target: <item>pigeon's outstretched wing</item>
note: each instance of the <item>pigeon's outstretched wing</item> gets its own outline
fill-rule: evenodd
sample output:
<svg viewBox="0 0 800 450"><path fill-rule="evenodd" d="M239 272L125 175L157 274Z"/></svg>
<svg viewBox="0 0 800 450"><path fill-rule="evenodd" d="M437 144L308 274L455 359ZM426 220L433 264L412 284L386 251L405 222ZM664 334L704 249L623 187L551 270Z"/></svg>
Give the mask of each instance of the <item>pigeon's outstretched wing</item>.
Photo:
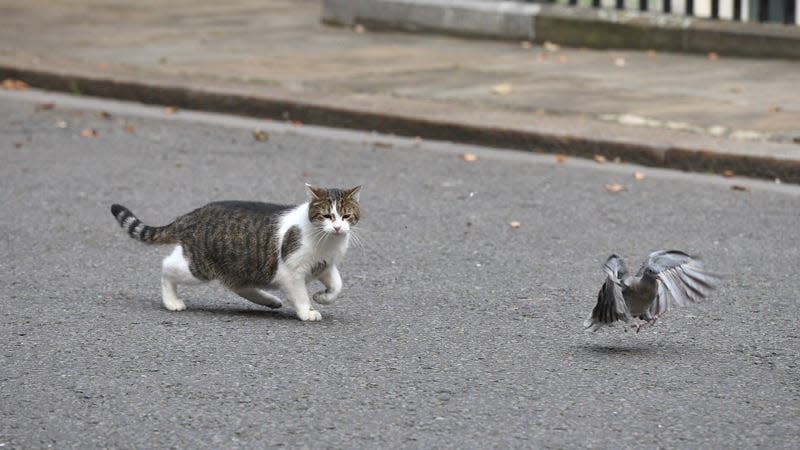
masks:
<svg viewBox="0 0 800 450"><path fill-rule="evenodd" d="M671 250L652 252L639 271L639 275L647 271L655 274L658 281L658 290L657 295L648 312L652 317L658 317L675 306L681 306L704 299L721 281L720 277L710 273L705 270L700 260L680 251Z"/></svg>
<svg viewBox="0 0 800 450"><path fill-rule="evenodd" d="M604 326L612 323L618 320L622 320L626 322L630 319L630 315L624 299L622 289L622 281L627 275L627 270L624 260L619 256L615 254L609 257L604 266L607 277L598 294L597 303L591 314L584 322L584 326L587 330L596 331Z"/></svg>

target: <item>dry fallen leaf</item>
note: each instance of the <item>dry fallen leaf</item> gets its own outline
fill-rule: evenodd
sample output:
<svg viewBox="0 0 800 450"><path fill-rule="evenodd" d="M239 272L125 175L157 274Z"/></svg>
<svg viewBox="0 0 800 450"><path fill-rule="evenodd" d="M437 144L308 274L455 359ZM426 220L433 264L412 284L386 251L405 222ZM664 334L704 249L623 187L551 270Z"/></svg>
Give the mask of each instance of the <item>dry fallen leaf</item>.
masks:
<svg viewBox="0 0 800 450"><path fill-rule="evenodd" d="M304 123L300 120L298 119L294 119L290 121L292 122L291 123L296 126L302 126L303 124Z"/></svg>
<svg viewBox="0 0 800 450"><path fill-rule="evenodd" d="M782 107L778 106L774 106L770 108L769 111L773 113L777 113L782 111Z"/></svg>
<svg viewBox="0 0 800 450"><path fill-rule="evenodd" d="M652 49L650 49L646 51L646 55L650 57L652 57L656 56L657 53L656 50Z"/></svg>
<svg viewBox="0 0 800 450"><path fill-rule="evenodd" d="M360 24L356 24L353 28L353 31L359 34L362 34L366 32L366 27Z"/></svg>
<svg viewBox="0 0 800 450"><path fill-rule="evenodd" d="M544 61L547 59L547 55L543 53L537 53L536 58L537 61L540 62Z"/></svg>
<svg viewBox="0 0 800 450"><path fill-rule="evenodd" d="M614 65L618 67L623 67L626 65L626 61L625 58L621 57L615 57L613 61L614 61Z"/></svg>
<svg viewBox="0 0 800 450"><path fill-rule="evenodd" d="M633 177L637 180L642 180L646 178L646 175L643 173L638 171L633 173Z"/></svg>
<svg viewBox="0 0 800 450"><path fill-rule="evenodd" d="M565 55L560 55L558 61L560 62L558 63L564 64L568 62L568 57Z"/></svg>
<svg viewBox="0 0 800 450"><path fill-rule="evenodd" d="M95 129L88 128L83 130L82 130L80 134L84 137L95 137L99 134L98 133Z"/></svg>
<svg viewBox="0 0 800 450"><path fill-rule="evenodd" d="M626 186L622 184L618 183L609 183L604 185L604 187L607 191L616 193L621 191L626 190Z"/></svg>
<svg viewBox="0 0 800 450"><path fill-rule="evenodd" d="M54 108L55 104L52 102L43 102L45 103L41 103L37 104L35 109L36 111L49 110Z"/></svg>
<svg viewBox="0 0 800 450"><path fill-rule="evenodd" d="M524 49L528 49L532 48L532 44L531 42L526 40L527 41L521 41L520 43L520 47Z"/></svg>
<svg viewBox="0 0 800 450"><path fill-rule="evenodd" d="M393 144L389 142L375 141L377 142L373 142L373 146L376 148L392 148L393 146Z"/></svg>
<svg viewBox="0 0 800 450"><path fill-rule="evenodd" d="M173 114L177 112L179 108L175 106L168 106L164 108L164 112L167 114Z"/></svg>
<svg viewBox="0 0 800 450"><path fill-rule="evenodd" d="M21 148L24 144L23 142L19 141L15 142L14 143L14 147L17 148Z"/></svg>
<svg viewBox="0 0 800 450"><path fill-rule="evenodd" d="M593 160L601 164L607 162L607 158L602 155L594 155Z"/></svg>
<svg viewBox="0 0 800 450"><path fill-rule="evenodd" d="M111 114L105 111L101 111L99 112L98 113L98 117L103 119L107 119L108 120L112 118Z"/></svg>
<svg viewBox="0 0 800 450"><path fill-rule="evenodd" d="M545 41L543 45L543 47L546 51L551 52L555 52L559 50L560 46L550 41Z"/></svg>
<svg viewBox="0 0 800 450"><path fill-rule="evenodd" d="M491 90L493 94L502 95L506 95L512 92L512 85L509 83L503 83L493 86L492 86Z"/></svg>
<svg viewBox="0 0 800 450"><path fill-rule="evenodd" d="M746 186L738 185L731 185L731 189L737 191L747 191L749 190Z"/></svg>
<svg viewBox="0 0 800 450"><path fill-rule="evenodd" d="M522 224L518 221L511 221L510 224L511 227L514 228L519 228L521 225Z"/></svg>
<svg viewBox="0 0 800 450"><path fill-rule="evenodd" d="M3 89L10 90L25 90L29 88L29 85L23 81L17 79L7 78L2 81L0 85Z"/></svg>
<svg viewBox="0 0 800 450"><path fill-rule="evenodd" d="M567 158L566 155L560 154L556 154L555 157L556 162L558 163L562 163L566 162Z"/></svg>
<svg viewBox="0 0 800 450"><path fill-rule="evenodd" d="M252 135L254 139L258 141L263 141L261 142L268 140L269 136L268 133L258 128L257 128L253 130L252 131Z"/></svg>
<svg viewBox="0 0 800 450"><path fill-rule="evenodd" d="M740 93L744 91L744 88L741 86L732 86L729 90L731 91L729 92Z"/></svg>
<svg viewBox="0 0 800 450"><path fill-rule="evenodd" d="M54 122L55 127L63 129L67 128L68 125L67 125L66 121L58 119L55 123Z"/></svg>
<svg viewBox="0 0 800 450"><path fill-rule="evenodd" d="M719 55L715 52L709 52L708 55L707 54L709 60L714 61L718 60L719 59Z"/></svg>
<svg viewBox="0 0 800 450"><path fill-rule="evenodd" d="M735 176L735 172L732 170L726 170L721 174L725 177L733 177Z"/></svg>
<svg viewBox="0 0 800 450"><path fill-rule="evenodd" d="M473 162L477 160L478 159L477 155L470 153L465 153L461 156L463 160L469 162Z"/></svg>
<svg viewBox="0 0 800 450"><path fill-rule="evenodd" d="M125 132L131 133L135 132L136 128L136 126L132 124L126 124L123 128Z"/></svg>

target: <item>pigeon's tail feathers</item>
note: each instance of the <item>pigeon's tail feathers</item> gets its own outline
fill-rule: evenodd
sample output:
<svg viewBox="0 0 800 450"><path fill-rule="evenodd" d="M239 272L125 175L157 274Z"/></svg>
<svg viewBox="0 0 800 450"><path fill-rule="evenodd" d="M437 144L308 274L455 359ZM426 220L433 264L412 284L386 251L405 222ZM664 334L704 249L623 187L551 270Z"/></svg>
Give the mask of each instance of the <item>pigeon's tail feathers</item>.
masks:
<svg viewBox="0 0 800 450"><path fill-rule="evenodd" d="M619 280L609 275L598 293L597 303L589 317L584 322L584 326L587 330L596 331L604 326L620 320L628 322L631 317L624 299L622 290L622 286Z"/></svg>
<svg viewBox="0 0 800 450"><path fill-rule="evenodd" d="M586 319L584 320L583 324L585 332L595 332L604 327L608 324L594 320L591 315Z"/></svg>
<svg viewBox="0 0 800 450"><path fill-rule="evenodd" d="M604 271L613 282L620 285L622 279L627 275L628 271L624 260L620 255L612 254L606 261L603 267Z"/></svg>

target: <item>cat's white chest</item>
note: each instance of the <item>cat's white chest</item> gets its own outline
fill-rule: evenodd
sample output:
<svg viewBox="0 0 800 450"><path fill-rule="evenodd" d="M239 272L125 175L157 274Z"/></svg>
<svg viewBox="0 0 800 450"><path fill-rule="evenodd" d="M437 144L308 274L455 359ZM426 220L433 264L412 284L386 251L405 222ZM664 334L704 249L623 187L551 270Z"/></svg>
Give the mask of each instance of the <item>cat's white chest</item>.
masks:
<svg viewBox="0 0 800 450"><path fill-rule="evenodd" d="M280 244L282 251L280 265L284 272L291 272L298 276L313 277L317 276L328 268L336 265L344 256L349 244L349 234L328 233L313 226L308 219L308 204L299 206L283 217L279 228ZM286 243L291 239L296 240L296 245L294 242ZM299 240L294 233L299 233Z"/></svg>

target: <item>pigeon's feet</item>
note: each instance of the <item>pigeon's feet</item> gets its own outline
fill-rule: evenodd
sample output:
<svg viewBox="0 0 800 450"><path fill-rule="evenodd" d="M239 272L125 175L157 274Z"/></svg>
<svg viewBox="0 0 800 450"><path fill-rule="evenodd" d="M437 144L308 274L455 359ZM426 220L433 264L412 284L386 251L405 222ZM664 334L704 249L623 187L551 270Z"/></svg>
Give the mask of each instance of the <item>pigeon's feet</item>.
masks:
<svg viewBox="0 0 800 450"><path fill-rule="evenodd" d="M656 317L646 322L641 323L635 326L636 327L636 331L637 333L644 329L648 328L652 326L657 322L658 318Z"/></svg>

